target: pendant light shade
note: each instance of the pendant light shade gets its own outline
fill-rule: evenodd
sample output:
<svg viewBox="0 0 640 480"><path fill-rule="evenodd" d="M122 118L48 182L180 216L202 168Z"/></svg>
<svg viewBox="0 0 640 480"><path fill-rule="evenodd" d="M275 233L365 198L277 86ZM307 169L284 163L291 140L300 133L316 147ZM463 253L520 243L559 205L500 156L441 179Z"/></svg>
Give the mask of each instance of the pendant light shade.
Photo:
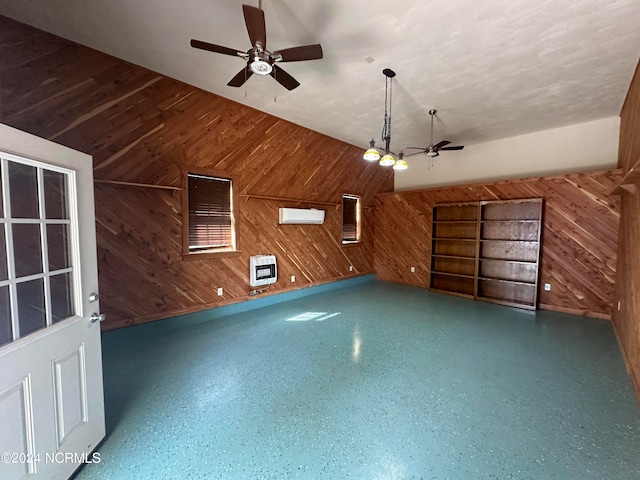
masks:
<svg viewBox="0 0 640 480"><path fill-rule="evenodd" d="M364 153L363 158L368 161L378 161L380 158L380 154L375 148L375 141L372 139L370 142L370 148Z"/></svg>
<svg viewBox="0 0 640 480"><path fill-rule="evenodd" d="M386 154L380 159L379 164L382 166L393 166L396 162L394 157L390 154Z"/></svg>
<svg viewBox="0 0 640 480"><path fill-rule="evenodd" d="M399 155L399 159L394 163L393 168L395 170L406 170L408 167L407 162L403 160L403 156L404 156L403 152L401 151Z"/></svg>

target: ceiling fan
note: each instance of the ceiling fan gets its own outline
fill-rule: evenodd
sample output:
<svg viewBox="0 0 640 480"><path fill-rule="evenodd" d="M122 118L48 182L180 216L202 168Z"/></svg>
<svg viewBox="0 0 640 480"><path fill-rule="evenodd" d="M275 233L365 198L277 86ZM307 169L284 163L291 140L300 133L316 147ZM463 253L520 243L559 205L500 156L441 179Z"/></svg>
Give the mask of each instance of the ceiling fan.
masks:
<svg viewBox="0 0 640 480"><path fill-rule="evenodd" d="M406 156L416 155L422 153L423 153L430 157L434 157L439 156L439 150L462 150L465 146L453 146L449 147L445 146L451 143L450 141L446 140L441 141L436 144L433 143L433 129L434 117L438 111L436 109L432 109L428 112L431 117L431 130L430 145L427 147L405 147L408 149L416 149L421 151L412 153Z"/></svg>
<svg viewBox="0 0 640 480"><path fill-rule="evenodd" d="M272 52L266 49L266 32L264 10L248 5L242 5L246 28L252 45L246 52L193 39L190 43L192 47L217 53L240 57L246 60L247 65L226 84L230 86L241 87L254 73L258 75L270 75L283 86L289 90L293 90L301 84L275 63L321 59L323 55L321 44L316 44L289 48Z"/></svg>

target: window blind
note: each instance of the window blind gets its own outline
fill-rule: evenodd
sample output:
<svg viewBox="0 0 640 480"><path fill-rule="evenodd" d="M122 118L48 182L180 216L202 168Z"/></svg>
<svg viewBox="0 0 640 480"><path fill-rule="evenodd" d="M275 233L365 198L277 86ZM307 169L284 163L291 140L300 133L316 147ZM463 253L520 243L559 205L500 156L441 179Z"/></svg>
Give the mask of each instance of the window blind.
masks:
<svg viewBox="0 0 640 480"><path fill-rule="evenodd" d="M192 174L188 174L189 226L189 250L198 250L212 248L229 247L233 245L231 198L231 180L227 179Z"/></svg>
<svg viewBox="0 0 640 480"><path fill-rule="evenodd" d="M358 242L358 197L345 195L343 197L343 231L342 242Z"/></svg>

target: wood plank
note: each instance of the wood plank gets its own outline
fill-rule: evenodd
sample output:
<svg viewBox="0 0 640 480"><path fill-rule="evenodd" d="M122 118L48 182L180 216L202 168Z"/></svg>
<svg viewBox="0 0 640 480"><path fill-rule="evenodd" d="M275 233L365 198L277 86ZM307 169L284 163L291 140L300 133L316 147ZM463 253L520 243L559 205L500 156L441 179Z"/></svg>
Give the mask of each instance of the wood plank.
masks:
<svg viewBox="0 0 640 480"><path fill-rule="evenodd" d="M384 280L427 287L430 279L431 221L430 209L436 204L446 202L468 202L499 199L521 199L529 197L544 198L544 205L539 283L552 283L552 290L548 292L538 287L539 303L599 317L611 317L614 300L618 229L620 214L620 202L618 197L610 197L611 186L622 178L622 170L602 172L582 173L489 183L427 189L416 191L380 194L376 196L376 231L374 260L377 277ZM416 266L416 273L410 273L410 266ZM402 257L396 254L397 249L403 252Z"/></svg>
<svg viewBox="0 0 640 480"><path fill-rule="evenodd" d="M0 121L93 155L94 162L97 238L101 306L108 319L102 324L106 330L249 300L249 255L272 253L278 258L279 280L268 290L270 295L373 272L374 209L363 210L362 242L345 249L342 245L341 197L346 192L360 195L364 205L374 205L374 194L393 190L393 172L363 160L361 149L261 112L0 16L0 40L1 64ZM278 208L283 202L276 198L236 202L236 225L240 256L233 258L182 260L181 168L190 167L228 171L237 176L238 193L328 203L324 225L278 225ZM218 298L215 288L223 286L225 294ZM290 283L290 275L296 275L296 283Z"/></svg>

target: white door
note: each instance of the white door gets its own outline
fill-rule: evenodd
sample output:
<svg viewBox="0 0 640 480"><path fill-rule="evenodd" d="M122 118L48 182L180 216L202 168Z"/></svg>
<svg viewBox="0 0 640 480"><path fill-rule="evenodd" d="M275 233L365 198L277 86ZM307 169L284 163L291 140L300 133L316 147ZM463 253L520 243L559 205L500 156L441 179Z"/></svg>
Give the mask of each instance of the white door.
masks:
<svg viewBox="0 0 640 480"><path fill-rule="evenodd" d="M105 434L100 334L98 313L98 288L94 214L92 160L89 156L0 124L0 464L0 478L4 480L20 479L33 475L37 478L66 479L83 463L100 461L99 454L91 454Z"/></svg>

